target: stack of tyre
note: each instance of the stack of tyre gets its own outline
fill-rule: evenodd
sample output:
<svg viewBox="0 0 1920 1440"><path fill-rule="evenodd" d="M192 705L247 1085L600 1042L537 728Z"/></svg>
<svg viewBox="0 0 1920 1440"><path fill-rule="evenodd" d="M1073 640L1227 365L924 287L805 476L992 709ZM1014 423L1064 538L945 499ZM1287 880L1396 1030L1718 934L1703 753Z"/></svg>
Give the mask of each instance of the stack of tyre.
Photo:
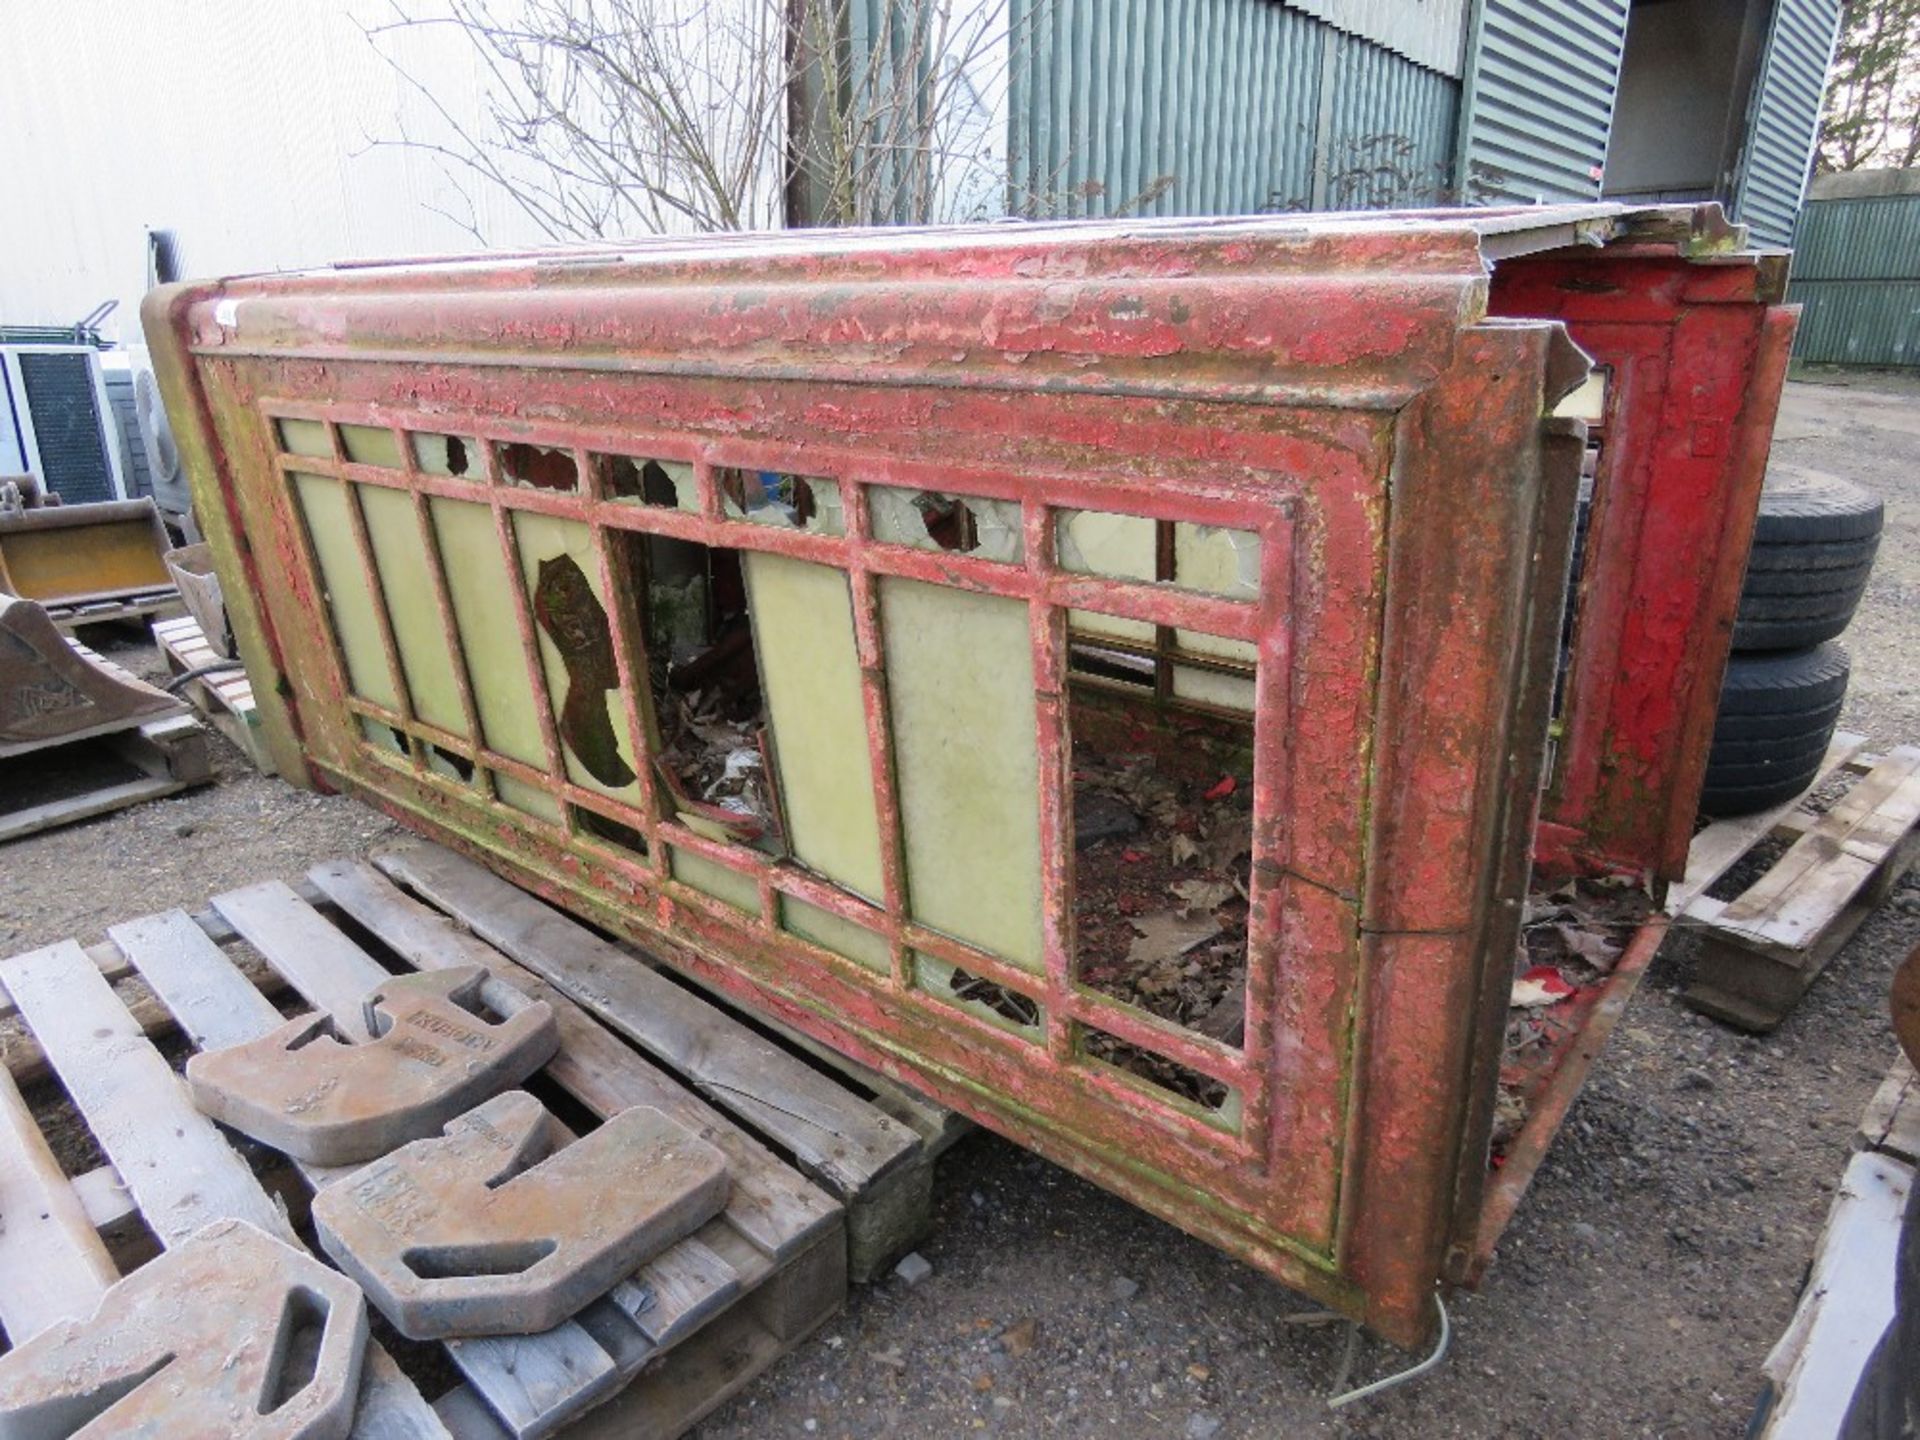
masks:
<svg viewBox="0 0 1920 1440"><path fill-rule="evenodd" d="M1849 654L1836 640L1850 622L1868 581L1883 525L1883 504L1858 486L1836 477L1776 463L1769 471L1760 506L1709 757L1701 803L1702 812L1714 818L1745 814L1777 806L1806 790L1815 778L1838 721L1850 674Z"/></svg>

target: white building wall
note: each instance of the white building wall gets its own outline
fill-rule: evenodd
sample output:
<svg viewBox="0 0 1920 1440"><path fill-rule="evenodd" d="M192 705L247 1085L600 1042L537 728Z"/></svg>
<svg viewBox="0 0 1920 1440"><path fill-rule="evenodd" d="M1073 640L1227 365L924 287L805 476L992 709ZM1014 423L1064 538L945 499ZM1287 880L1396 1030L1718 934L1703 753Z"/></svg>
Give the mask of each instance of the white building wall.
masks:
<svg viewBox="0 0 1920 1440"><path fill-rule="evenodd" d="M189 277L304 267L347 257L476 250L475 236L436 209L464 216L468 205L429 155L374 144L398 135L400 122L423 134L433 121L427 106L377 53L360 28L388 14L380 0L21 0L0 10L0 324L71 324L108 298L120 303L106 330L137 341L137 305L145 288L147 227L174 229ZM478 67L463 36L450 30L400 36L408 65L456 102L471 94ZM496 246L541 243L540 231L498 192L477 194L479 228Z"/></svg>

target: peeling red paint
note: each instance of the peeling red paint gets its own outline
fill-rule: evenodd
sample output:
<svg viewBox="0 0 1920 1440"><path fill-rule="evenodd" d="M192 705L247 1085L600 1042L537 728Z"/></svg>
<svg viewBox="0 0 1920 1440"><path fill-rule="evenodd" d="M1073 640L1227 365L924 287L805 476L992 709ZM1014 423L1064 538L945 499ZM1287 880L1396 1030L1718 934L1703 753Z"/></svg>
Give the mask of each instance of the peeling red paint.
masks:
<svg viewBox="0 0 1920 1440"><path fill-rule="evenodd" d="M1701 696L1716 682L1775 396L1784 329L1751 257L1682 258L1725 237L1704 214L1587 208L658 241L592 253L337 270L160 291L147 322L259 691L289 690L264 713L284 770L344 789L470 852L714 985L930 1093L1409 1345L1425 1338L1449 1247L1478 1223L1499 1032L1532 842L1549 862L1659 871L1696 784ZM638 805L572 783L549 702L540 701L546 765L521 763L412 715L351 695L286 473L491 506L504 542L518 513L790 556L848 573L865 735L882 833L880 896L856 896L803 869L694 834L654 795L638 603L605 542L598 549L619 689L630 701ZM1252 837L1245 1042L1237 1049L1079 985L1074 974L1069 608L1252 645ZM1036 681L1042 966L1038 972L915 924L902 854L879 590L894 577L1024 601ZM1544 825L1532 830L1578 457L1566 425L1543 417L1582 369L1566 332L1623 375L1579 638L1570 713ZM1251 532L1261 540L1257 601L1062 569L1053 548L1058 512L1086 509ZM865 494L888 484L1017 504L1023 548L1018 564L877 542ZM278 455L266 419L275 415L480 438L481 467L465 477ZM779 529L726 518L716 476L725 469L790 471L840 484L846 534ZM364 716L564 802L552 826L359 739ZM1084 1053L1090 1026L1231 1087L1240 1109L1206 1115ZM1043 1013L1036 1042L944 1003L914 982L920 954L1031 997ZM698 510L636 505L599 493L595 451L669 458L692 467ZM868 928L890 959L883 970L831 953L780 928L783 896ZM569 451L585 484L579 492L501 484L499 444ZM672 878L670 848L740 875L745 911ZM601 814L643 837L644 852L618 850L579 826L577 810ZM529 597L518 595L530 684L543 696ZM1490 303L1486 254L1523 251L1533 245L1616 242L1496 262ZM233 331L205 326L217 299L242 300Z"/></svg>

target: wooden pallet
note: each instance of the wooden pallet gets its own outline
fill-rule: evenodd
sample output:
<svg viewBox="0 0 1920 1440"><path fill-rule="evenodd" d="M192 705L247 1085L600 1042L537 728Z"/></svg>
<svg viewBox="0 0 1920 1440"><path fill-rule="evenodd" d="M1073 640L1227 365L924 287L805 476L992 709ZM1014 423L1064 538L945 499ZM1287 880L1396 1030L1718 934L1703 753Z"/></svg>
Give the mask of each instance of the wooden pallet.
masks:
<svg viewBox="0 0 1920 1440"><path fill-rule="evenodd" d="M1894 1315L1896 1260L1907 1199L1915 1182L1916 1150L1920 1150L1920 1083L1906 1058L1899 1058L1868 1106L1855 1139L1855 1154L1846 1167L1793 1318L1762 1366L1770 1387L1768 1407L1757 1433L1761 1440L1809 1440L1833 1435L1860 1385L1867 1362Z"/></svg>
<svg viewBox="0 0 1920 1440"><path fill-rule="evenodd" d="M57 627L69 633L82 626L143 620L159 616L180 614L184 608L177 590L170 585L152 591L105 599L87 599L66 603L52 602L45 605L48 616Z"/></svg>
<svg viewBox="0 0 1920 1440"><path fill-rule="evenodd" d="M930 1226L932 1164L937 1155L968 1127L953 1113L821 1046L798 1045L843 1078L838 1081L760 1032L775 1027L726 1007L630 950L615 945L473 862L431 843L417 843L375 857L379 869L509 956L681 1077L715 1105L766 1138L847 1208L849 1275L858 1284L882 1277ZM329 897L362 922L352 895L327 881L323 866L312 875ZM872 1101L851 1092L848 1081Z"/></svg>
<svg viewBox="0 0 1920 1440"><path fill-rule="evenodd" d="M194 1109L184 1085L145 1033L177 1026L197 1048L234 1044L280 1024L280 1012L224 947L245 939L275 980L315 1007L352 1015L366 992L396 969L484 964L496 979L554 1005L563 1043L542 1079L599 1118L636 1104L652 1105L688 1125L727 1153L734 1190L724 1213L633 1277L654 1299L636 1316L607 1298L543 1335L452 1341L443 1348L462 1379L428 1404L417 1381L383 1352L373 1353L355 1433L362 1436L534 1437L552 1433L599 1405L594 1425L625 1436L673 1437L727 1398L838 1311L846 1292L845 1210L755 1138L537 976L357 861L317 866L303 894L275 881L224 894L198 917L177 910L110 927L107 943L85 950L71 940L0 963L0 1020L18 1015L107 1158L105 1170L67 1180L10 1076L0 1076L0 1261L0 1324L17 1340L62 1317L88 1313L116 1272L100 1236L137 1214L164 1247L221 1217L242 1217L287 1240L297 1231L223 1132ZM156 998L136 1016L112 983L137 975ZM295 1205L337 1173L292 1166ZM350 914L356 933L379 937L385 965L342 928ZM710 1025L685 1043L725 1047L724 1030ZM841 1090L846 1114L864 1102ZM702 1055L701 1063L725 1068L727 1057Z"/></svg>
<svg viewBox="0 0 1920 1440"><path fill-rule="evenodd" d="M250 681L242 668L202 676L186 683L180 693L266 776L278 773L262 729ZM172 673L176 676L223 660L207 641L199 622L191 615L155 621L151 630Z"/></svg>
<svg viewBox="0 0 1920 1440"><path fill-rule="evenodd" d="M205 730L190 714L172 714L141 723L121 719L96 729L80 731L58 742L0 748L0 794L6 793L5 765L39 763L31 757L82 746L92 747L141 772L137 779L120 780L16 810L0 811L0 843L86 819L151 799L169 795L213 778ZM81 658L130 683L135 677L70 636L67 643Z"/></svg>
<svg viewBox="0 0 1920 1440"><path fill-rule="evenodd" d="M1920 748L1903 746L1870 761L1858 754L1865 742L1854 736L1840 736L1829 753L1823 777L1844 766L1861 776L1824 815L1795 806L1725 824L1741 827L1736 833L1709 826L1694 841L1705 857L1697 866L1691 857L1683 892L1669 902L1681 921L1701 933L1694 979L1683 997L1693 1007L1741 1028L1763 1033L1775 1027L1869 914L1881 904L1920 854ZM1713 900L1705 891L1758 841L1776 833L1792 837L1791 845L1760 878L1732 901ZM1734 851L1732 837L1746 841Z"/></svg>

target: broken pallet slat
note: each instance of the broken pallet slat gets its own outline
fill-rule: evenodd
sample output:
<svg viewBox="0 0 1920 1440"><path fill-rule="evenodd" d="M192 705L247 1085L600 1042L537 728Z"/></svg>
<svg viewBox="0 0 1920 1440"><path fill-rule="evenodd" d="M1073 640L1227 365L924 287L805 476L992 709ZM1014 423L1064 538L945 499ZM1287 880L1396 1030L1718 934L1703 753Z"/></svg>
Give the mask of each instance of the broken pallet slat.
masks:
<svg viewBox="0 0 1920 1440"><path fill-rule="evenodd" d="M1904 1055L1896 1060L1864 1112L1856 1142L1857 1148L1879 1151L1911 1165L1920 1163L1920 1078Z"/></svg>
<svg viewBox="0 0 1920 1440"><path fill-rule="evenodd" d="M221 950L186 913L176 910L110 926L108 932L199 1049L217 1049L240 1044L281 1024L279 1011L241 973Z"/></svg>
<svg viewBox="0 0 1920 1440"><path fill-rule="evenodd" d="M570 999L489 946L461 933L463 945L443 950L431 943L444 919L400 891L383 874L360 861L334 861L315 867L309 875L317 891L415 965L425 970L478 962L530 998L544 1000L553 1007L562 1037L561 1050L547 1072L602 1119L631 1105L651 1105L726 1151L735 1184L727 1216L768 1258L781 1262L838 1224L839 1208L777 1159L757 1141L728 1122L600 1025Z"/></svg>
<svg viewBox="0 0 1920 1440"><path fill-rule="evenodd" d="M1807 830L1756 883L1719 913L1717 923L1746 937L1785 949L1800 948L1822 923L1836 915L1920 817L1920 748L1899 746Z"/></svg>
<svg viewBox="0 0 1920 1440"><path fill-rule="evenodd" d="M118 1274L74 1186L67 1180L11 1079L0 1073L0 1327L15 1348L54 1322L87 1316Z"/></svg>
<svg viewBox="0 0 1920 1440"><path fill-rule="evenodd" d="M1762 1033L1775 1027L1920 855L1920 748L1900 747L1885 754L1825 815L1814 817L1769 871L1733 901L1719 902L1702 895L1688 904L1684 919L1700 933L1695 973L1683 997L1693 1007L1742 1028Z"/></svg>
<svg viewBox="0 0 1920 1440"><path fill-rule="evenodd" d="M789 1053L715 1010L690 992L633 960L577 923L483 868L438 846L419 846L377 857L376 864L591 1011L605 1023L684 1076L706 1096L788 1148L804 1169L842 1193L857 1194L894 1167L915 1159L919 1138L907 1127L881 1114Z"/></svg>
<svg viewBox="0 0 1920 1440"><path fill-rule="evenodd" d="M72 941L0 962L0 973L28 1025L36 1031L75 1105L137 1202L149 1228L163 1245L173 1245L215 1219L242 1219L298 1247L301 1241L241 1158L193 1106L184 1085L121 1004L93 960ZM445 1426L381 1347L370 1342L354 1434L364 1440L447 1440Z"/></svg>
<svg viewBox="0 0 1920 1440"><path fill-rule="evenodd" d="M1695 836L1690 846L1684 878L1668 890L1667 913L1681 916L1751 849L1767 837L1799 808L1804 794L1765 811L1714 822ZM1837 770L1852 761L1868 743L1865 737L1841 731L1834 735L1809 791L1816 789Z"/></svg>

